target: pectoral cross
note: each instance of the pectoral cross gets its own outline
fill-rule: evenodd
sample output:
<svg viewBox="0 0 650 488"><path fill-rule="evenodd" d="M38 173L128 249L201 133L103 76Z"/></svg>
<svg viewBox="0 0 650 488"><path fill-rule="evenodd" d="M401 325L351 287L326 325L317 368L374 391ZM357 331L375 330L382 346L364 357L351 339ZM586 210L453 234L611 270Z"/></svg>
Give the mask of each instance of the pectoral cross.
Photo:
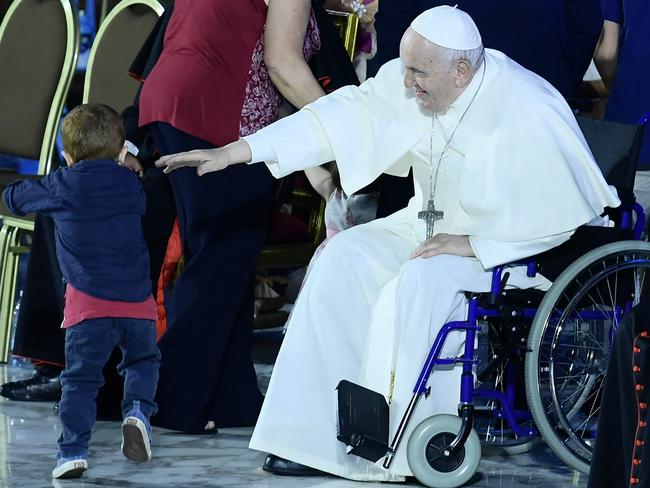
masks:
<svg viewBox="0 0 650 488"><path fill-rule="evenodd" d="M421 219L426 220L426 238L429 239L433 236L434 226L435 222L444 218L444 212L435 209L435 205L433 200L429 200L427 205L427 209L422 211L418 212L418 218Z"/></svg>

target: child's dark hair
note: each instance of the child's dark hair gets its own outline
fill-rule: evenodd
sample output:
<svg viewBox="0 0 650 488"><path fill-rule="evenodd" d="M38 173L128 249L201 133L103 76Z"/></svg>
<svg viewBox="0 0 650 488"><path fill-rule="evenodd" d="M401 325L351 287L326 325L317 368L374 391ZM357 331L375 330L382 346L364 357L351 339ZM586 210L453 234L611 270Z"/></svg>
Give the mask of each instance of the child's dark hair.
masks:
<svg viewBox="0 0 650 488"><path fill-rule="evenodd" d="M64 150L72 157L75 162L82 160L95 159L116 159L119 155L125 140L125 131L122 119L116 111L103 104L90 103L77 106L69 112L63 121L61 130Z"/></svg>

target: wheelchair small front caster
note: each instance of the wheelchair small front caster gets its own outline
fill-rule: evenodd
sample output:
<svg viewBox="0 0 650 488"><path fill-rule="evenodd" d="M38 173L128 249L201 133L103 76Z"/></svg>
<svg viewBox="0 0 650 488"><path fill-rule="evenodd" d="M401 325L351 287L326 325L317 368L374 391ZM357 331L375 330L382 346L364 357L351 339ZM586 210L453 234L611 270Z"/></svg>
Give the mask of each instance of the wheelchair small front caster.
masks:
<svg viewBox="0 0 650 488"><path fill-rule="evenodd" d="M463 447L453 456L446 456L443 449L451 443L461 428L462 419L452 415L436 415L425 420L416 427L408 440L407 459L410 468L416 478L425 486L437 488L456 488L461 486L471 479L477 470L481 459L481 445L478 435L472 430Z"/></svg>

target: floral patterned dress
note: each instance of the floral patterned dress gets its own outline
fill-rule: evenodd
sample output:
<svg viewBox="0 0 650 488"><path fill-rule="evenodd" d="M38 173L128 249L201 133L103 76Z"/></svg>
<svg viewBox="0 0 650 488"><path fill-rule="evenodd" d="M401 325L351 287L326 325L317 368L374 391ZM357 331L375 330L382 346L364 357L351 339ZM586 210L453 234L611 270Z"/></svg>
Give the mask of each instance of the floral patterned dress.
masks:
<svg viewBox="0 0 650 488"><path fill-rule="evenodd" d="M252 64L246 88L245 97L240 120L240 136L249 135L270 124L277 120L283 98L271 80L266 66L263 61L264 55L265 36L263 32L254 50L252 58ZM310 15L308 27L306 32L303 50L304 56L308 62L321 47L320 36L313 10Z"/></svg>

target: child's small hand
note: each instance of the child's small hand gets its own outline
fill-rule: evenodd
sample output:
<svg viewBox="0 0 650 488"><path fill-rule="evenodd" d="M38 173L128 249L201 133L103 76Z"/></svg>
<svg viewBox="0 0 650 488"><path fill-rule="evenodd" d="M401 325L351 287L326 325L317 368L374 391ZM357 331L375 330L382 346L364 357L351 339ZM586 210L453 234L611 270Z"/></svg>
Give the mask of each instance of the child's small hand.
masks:
<svg viewBox="0 0 650 488"><path fill-rule="evenodd" d="M131 170L140 177L144 176L143 175L144 169L139 160L134 156L131 153L127 153L124 159L123 165Z"/></svg>

